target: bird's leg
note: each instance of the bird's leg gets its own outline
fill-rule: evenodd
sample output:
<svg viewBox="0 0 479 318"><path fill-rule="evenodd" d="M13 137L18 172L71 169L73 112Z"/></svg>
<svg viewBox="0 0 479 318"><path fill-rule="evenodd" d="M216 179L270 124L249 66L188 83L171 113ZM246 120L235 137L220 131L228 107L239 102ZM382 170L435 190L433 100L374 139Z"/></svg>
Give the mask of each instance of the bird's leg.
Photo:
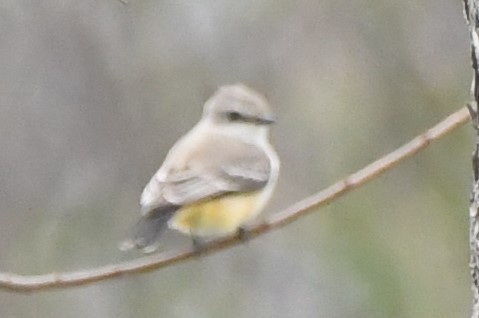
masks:
<svg viewBox="0 0 479 318"><path fill-rule="evenodd" d="M243 243L247 243L249 241L250 237L248 229L246 227L240 226L238 229L237 233L238 237Z"/></svg>
<svg viewBox="0 0 479 318"><path fill-rule="evenodd" d="M206 247L206 242L200 238L196 236L192 236L192 245L195 252L198 256L201 256L205 254L207 250Z"/></svg>

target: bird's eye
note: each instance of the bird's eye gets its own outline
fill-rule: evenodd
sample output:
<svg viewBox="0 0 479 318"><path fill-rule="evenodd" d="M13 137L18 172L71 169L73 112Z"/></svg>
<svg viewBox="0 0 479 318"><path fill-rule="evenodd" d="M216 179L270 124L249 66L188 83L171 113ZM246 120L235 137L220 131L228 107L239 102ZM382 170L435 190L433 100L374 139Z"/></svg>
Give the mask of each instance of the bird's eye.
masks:
<svg viewBox="0 0 479 318"><path fill-rule="evenodd" d="M239 113L235 111L231 111L233 112L229 112L228 111L227 116L230 121L238 121L241 117L240 113Z"/></svg>

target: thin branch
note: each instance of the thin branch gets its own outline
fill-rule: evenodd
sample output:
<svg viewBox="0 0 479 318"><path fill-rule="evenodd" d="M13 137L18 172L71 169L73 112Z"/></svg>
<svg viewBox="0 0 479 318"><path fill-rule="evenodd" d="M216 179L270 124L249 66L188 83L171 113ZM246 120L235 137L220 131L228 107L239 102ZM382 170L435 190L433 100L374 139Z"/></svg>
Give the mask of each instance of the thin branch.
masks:
<svg viewBox="0 0 479 318"><path fill-rule="evenodd" d="M446 118L436 125L397 149L353 174L321 191L294 204L288 208L272 216L263 223L248 230L248 237L253 238L272 230L280 228L311 212L329 203L356 188L376 178L385 172L392 169L406 159L414 155L425 148L432 142L437 140L464 124L470 119L468 109L464 107ZM12 273L0 273L0 288L7 290L19 292L27 292L84 285L129 274L148 272L157 269L163 268L196 257L196 252L190 248L165 252L117 264L114 264L92 269L66 273L56 273L41 275L20 275ZM207 254L221 250L241 243L239 236L229 236L209 243L206 247Z"/></svg>

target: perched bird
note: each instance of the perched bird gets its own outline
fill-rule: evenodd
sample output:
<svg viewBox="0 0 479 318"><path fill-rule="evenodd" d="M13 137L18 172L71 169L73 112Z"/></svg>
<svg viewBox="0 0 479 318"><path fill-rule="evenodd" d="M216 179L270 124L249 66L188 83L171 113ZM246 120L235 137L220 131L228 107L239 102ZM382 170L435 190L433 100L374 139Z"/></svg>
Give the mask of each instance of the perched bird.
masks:
<svg viewBox="0 0 479 318"><path fill-rule="evenodd" d="M274 115L265 98L256 92L241 84L220 87L205 103L201 120L172 147L160 169L156 172L144 189L141 198L141 217L136 225L132 238L123 244L123 249L139 248L146 252L152 252L157 248L160 235L168 227L179 231L192 237L194 244L198 249L205 238L220 236L240 231L261 212L271 196L277 181L280 165L279 159L269 140L269 127L274 121Z"/></svg>

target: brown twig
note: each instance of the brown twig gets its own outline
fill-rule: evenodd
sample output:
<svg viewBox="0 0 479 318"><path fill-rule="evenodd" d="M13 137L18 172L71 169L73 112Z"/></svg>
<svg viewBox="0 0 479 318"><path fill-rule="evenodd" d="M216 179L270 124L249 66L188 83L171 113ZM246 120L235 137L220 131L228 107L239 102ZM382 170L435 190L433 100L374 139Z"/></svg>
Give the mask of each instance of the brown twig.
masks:
<svg viewBox="0 0 479 318"><path fill-rule="evenodd" d="M433 127L392 152L353 174L321 191L294 204L288 208L270 217L267 221L248 230L248 237L252 238L284 226L322 206L326 205L339 197L377 177L428 146L433 141L437 140L467 122L470 118L467 108L465 107L452 114ZM79 286L129 274L146 272L165 267L196 257L195 251L189 248L180 250L166 252L122 263L105 266L93 269L66 273L56 273L41 275L20 275L12 273L0 273L0 288L7 290L21 292L31 292L41 290ZM229 236L209 243L206 247L207 254L241 243L239 236Z"/></svg>

